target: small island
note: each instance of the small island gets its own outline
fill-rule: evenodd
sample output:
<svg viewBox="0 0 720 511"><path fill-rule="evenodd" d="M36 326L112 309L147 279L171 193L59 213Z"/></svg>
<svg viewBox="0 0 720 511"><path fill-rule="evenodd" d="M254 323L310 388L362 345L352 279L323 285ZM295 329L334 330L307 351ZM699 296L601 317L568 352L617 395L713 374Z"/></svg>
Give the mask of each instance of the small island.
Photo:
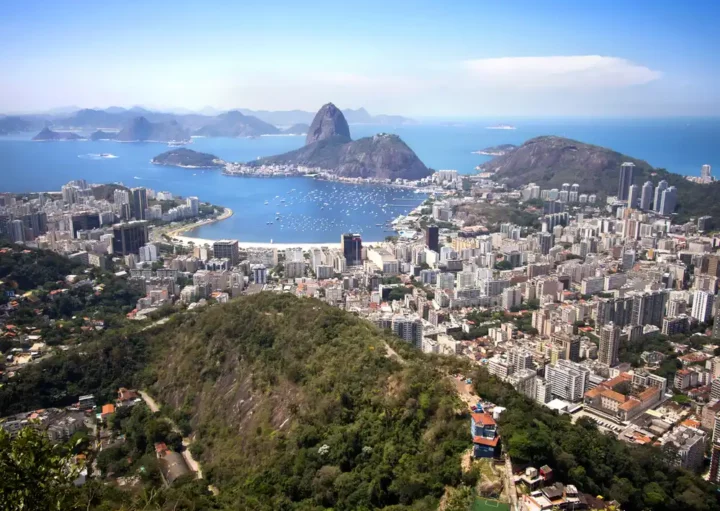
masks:
<svg viewBox="0 0 720 511"><path fill-rule="evenodd" d="M514 150L518 147L512 144L502 144L490 147L480 150L472 152L476 154L487 156L494 156L492 157L502 156L513 150Z"/></svg>
<svg viewBox="0 0 720 511"><path fill-rule="evenodd" d="M214 155L208 153L204 153L184 148L178 148L163 153L155 157L151 161L153 164L186 168L220 168L225 166L225 162Z"/></svg>
<svg viewBox="0 0 720 511"><path fill-rule="evenodd" d="M71 132L65 132L53 131L46 127L31 140L36 141L63 141L82 140L83 138L76 134Z"/></svg>
<svg viewBox="0 0 720 511"><path fill-rule="evenodd" d="M515 126L507 124L499 124L495 125L486 127L486 129L501 130L515 130L516 128Z"/></svg>

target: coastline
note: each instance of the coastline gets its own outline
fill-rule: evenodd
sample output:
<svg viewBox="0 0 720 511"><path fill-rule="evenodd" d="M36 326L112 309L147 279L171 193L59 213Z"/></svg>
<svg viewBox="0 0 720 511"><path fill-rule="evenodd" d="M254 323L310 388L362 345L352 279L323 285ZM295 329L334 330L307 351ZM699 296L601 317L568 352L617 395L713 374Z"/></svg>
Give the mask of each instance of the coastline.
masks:
<svg viewBox="0 0 720 511"><path fill-rule="evenodd" d="M266 249L273 248L283 250L289 248L300 248L304 250L308 250L312 248L319 248L323 247L334 248L341 248L340 242L295 243L274 243L264 242L238 241L239 248L246 249L250 249L254 248L261 249ZM210 245L219 240L212 239L191 237L189 236L175 236L174 238L183 245L192 243L196 246ZM367 241L363 240L363 245L377 245L383 242L375 241Z"/></svg>
<svg viewBox="0 0 720 511"><path fill-rule="evenodd" d="M201 240L201 238L195 238L181 235L184 233L198 227L211 224L217 222L230 218L234 214L233 210L227 207L224 207L223 213L216 217L192 223L193 224L184 225L166 232L165 234L171 238L194 240Z"/></svg>

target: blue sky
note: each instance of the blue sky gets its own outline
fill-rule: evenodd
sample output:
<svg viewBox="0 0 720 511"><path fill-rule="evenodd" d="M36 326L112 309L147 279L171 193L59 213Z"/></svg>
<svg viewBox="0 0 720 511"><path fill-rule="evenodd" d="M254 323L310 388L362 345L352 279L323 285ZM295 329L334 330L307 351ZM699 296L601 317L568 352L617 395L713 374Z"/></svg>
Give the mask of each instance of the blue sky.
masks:
<svg viewBox="0 0 720 511"><path fill-rule="evenodd" d="M143 105L156 108L200 108L313 109L330 100L343 107L365 107L374 112L438 117L588 115L619 116L681 116L720 115L720 55L717 28L720 17L720 1L566 1L458 2L392 1L334 2L295 1L229 2L199 1L95 1L37 2L4 2L0 17L0 112L33 111L68 105L94 107Z"/></svg>

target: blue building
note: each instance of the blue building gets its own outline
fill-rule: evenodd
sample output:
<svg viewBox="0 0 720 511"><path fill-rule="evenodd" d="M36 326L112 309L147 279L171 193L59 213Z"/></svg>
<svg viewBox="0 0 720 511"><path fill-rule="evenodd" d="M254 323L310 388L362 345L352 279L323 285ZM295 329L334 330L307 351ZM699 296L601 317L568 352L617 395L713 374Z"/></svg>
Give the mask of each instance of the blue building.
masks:
<svg viewBox="0 0 720 511"><path fill-rule="evenodd" d="M473 456L476 458L492 458L499 457L501 448L500 443L500 438L497 429L497 424L491 415L482 411L471 413L471 434L473 438Z"/></svg>

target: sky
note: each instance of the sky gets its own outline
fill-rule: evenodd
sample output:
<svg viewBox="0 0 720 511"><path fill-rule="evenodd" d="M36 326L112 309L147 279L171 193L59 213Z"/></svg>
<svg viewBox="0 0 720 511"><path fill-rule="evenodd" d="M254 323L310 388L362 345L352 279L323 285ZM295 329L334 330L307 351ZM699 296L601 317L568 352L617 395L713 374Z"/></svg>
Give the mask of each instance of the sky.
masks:
<svg viewBox="0 0 720 511"><path fill-rule="evenodd" d="M329 100L342 108L366 107L372 113L448 118L542 116L720 116L719 1L611 0L482 1L365 0L361 2L321 1L203 1L127 0L44 2L3 2L0 16L0 113L35 112L73 105L83 108L138 105L159 109L245 108L275 110L298 109L314 111Z"/></svg>

